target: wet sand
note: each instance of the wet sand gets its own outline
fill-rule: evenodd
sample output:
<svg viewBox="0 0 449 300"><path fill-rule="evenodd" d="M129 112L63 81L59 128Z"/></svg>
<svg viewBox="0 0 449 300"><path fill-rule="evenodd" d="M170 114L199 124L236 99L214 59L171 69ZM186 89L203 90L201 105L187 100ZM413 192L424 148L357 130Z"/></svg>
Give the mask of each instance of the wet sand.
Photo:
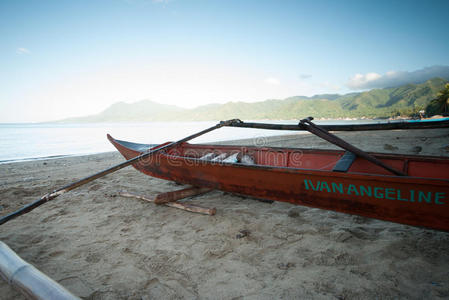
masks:
<svg viewBox="0 0 449 300"><path fill-rule="evenodd" d="M449 295L449 233L441 232L279 202L267 203L216 191L186 200L185 202L218 209L216 216L205 216L137 200L121 197L116 194L121 190L149 196L183 187L174 183L146 176L129 167L66 194L0 227L0 238L23 258L83 299L280 299L305 298L312 299L447 299ZM122 161L122 157L117 152L95 155L4 164L0 166L0 214L4 215L38 198L49 191ZM449 156L449 130L427 130L353 133L347 132L338 135L367 151ZM292 135L280 137L261 138L251 141L235 141L231 143L287 147L300 146L330 148L327 143L308 135ZM25 299L4 281L0 281L0 299Z"/></svg>

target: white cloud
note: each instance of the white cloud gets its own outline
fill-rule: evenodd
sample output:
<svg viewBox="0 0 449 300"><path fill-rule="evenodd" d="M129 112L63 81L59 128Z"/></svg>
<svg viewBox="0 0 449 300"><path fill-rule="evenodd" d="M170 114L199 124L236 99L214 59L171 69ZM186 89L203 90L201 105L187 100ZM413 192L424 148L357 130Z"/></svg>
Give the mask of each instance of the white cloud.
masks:
<svg viewBox="0 0 449 300"><path fill-rule="evenodd" d="M391 71L387 72L383 75L374 72L365 74L356 74L347 82L346 86L351 89L355 90L377 88L394 87L411 83L421 83L435 77L439 77L449 79L449 66L432 66L410 72L408 71Z"/></svg>
<svg viewBox="0 0 449 300"><path fill-rule="evenodd" d="M267 84L272 85L280 85L280 80L276 78L272 77L268 77L270 78L267 78L263 81Z"/></svg>
<svg viewBox="0 0 449 300"><path fill-rule="evenodd" d="M17 48L16 51L17 54L29 54L31 53L30 50L26 49L27 48L19 47L21 48Z"/></svg>

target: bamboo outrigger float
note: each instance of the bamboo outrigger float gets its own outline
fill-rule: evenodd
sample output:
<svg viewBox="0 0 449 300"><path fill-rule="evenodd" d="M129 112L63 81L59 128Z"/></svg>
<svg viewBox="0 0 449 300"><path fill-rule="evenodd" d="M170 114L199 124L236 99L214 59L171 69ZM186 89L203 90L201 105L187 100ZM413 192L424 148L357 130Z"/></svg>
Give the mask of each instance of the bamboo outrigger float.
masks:
<svg viewBox="0 0 449 300"><path fill-rule="evenodd" d="M43 300L51 299L66 300L81 300L72 294L66 289L31 265L22 259L4 243L0 241L0 274L2 278L28 298L30 299Z"/></svg>

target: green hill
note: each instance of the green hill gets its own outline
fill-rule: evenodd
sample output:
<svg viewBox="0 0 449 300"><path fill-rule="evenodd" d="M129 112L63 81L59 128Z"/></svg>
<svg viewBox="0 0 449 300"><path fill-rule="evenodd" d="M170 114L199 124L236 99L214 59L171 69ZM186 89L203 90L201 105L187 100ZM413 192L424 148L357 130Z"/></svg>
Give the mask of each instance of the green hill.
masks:
<svg viewBox="0 0 449 300"><path fill-rule="evenodd" d="M448 81L441 78L434 78L420 84L409 84L395 88L375 89L366 92L346 94L347 95L330 94L316 95L311 97L299 96L291 97L281 100L272 99L254 103L238 102L230 102L223 104L213 104L201 106L191 109L186 109L145 100L129 104L121 102L114 104L99 114L85 117L67 119L59 122L104 122L137 121L189 121L220 120L238 118L245 120L268 119L296 119L311 115L317 118L343 118L347 117L356 118L384 118L401 115L410 115L419 110L424 109L429 102L436 97L438 93Z"/></svg>
<svg viewBox="0 0 449 300"><path fill-rule="evenodd" d="M137 121L162 121L168 119L172 116L183 112L185 109L174 106L162 104L147 100L142 100L134 103L129 103L119 102L115 103L99 114L83 117L65 119L65 120L60 121L65 123L72 122L114 122Z"/></svg>

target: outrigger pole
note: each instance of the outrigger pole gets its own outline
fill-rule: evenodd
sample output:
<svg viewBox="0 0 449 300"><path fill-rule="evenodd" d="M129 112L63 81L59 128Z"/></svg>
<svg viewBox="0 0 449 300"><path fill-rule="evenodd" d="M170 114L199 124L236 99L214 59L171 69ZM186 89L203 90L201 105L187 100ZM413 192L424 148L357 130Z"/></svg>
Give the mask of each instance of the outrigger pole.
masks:
<svg viewBox="0 0 449 300"><path fill-rule="evenodd" d="M398 121L382 123L352 124L330 125L320 125L320 127L328 131L371 131L376 130L415 129L449 128L449 118L445 118L441 120L432 120L432 119L421 121L420 120L414 121L404 120L406 121ZM274 124L250 122L236 122L225 126L245 128L265 129L272 130L291 130L289 131L307 130L303 124Z"/></svg>

